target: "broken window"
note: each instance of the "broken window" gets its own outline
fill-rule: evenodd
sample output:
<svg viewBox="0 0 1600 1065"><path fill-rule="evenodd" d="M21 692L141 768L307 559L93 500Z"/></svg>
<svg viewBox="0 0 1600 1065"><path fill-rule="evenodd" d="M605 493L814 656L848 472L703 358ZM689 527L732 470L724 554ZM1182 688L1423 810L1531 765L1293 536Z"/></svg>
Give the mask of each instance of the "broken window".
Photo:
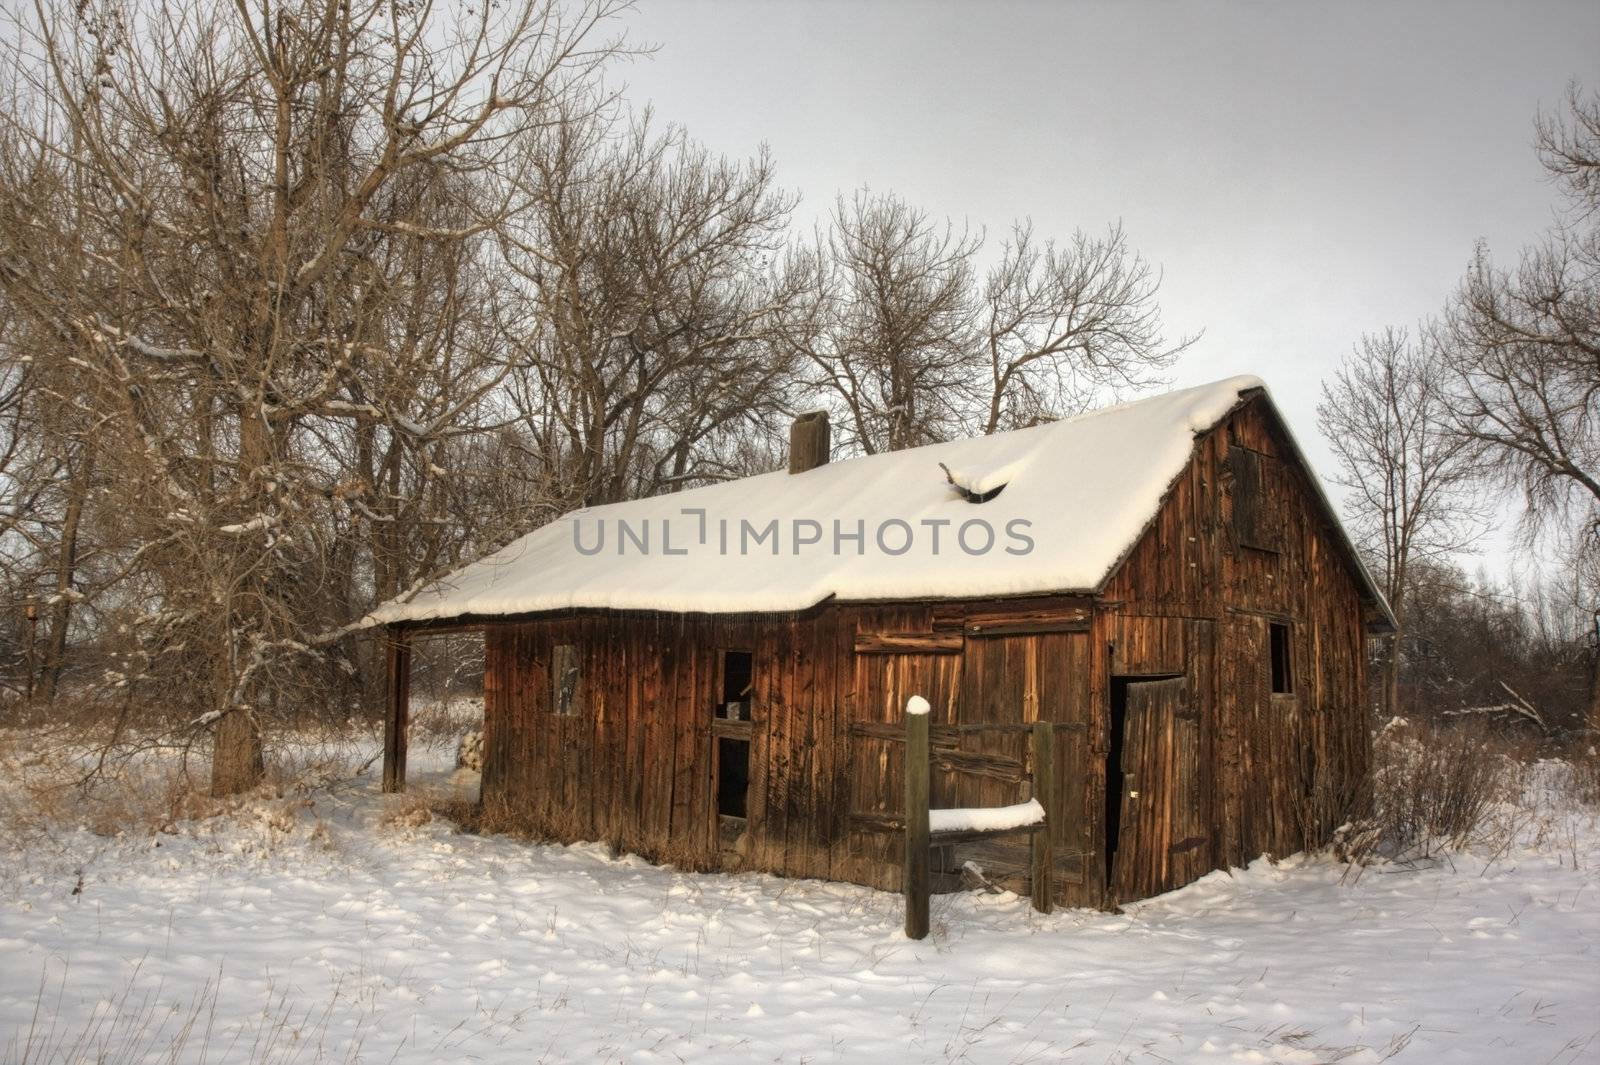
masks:
<svg viewBox="0 0 1600 1065"><path fill-rule="evenodd" d="M551 686L551 711L558 716L574 716L578 711L578 691L580 679L580 670L576 646L569 644L560 644L553 648L550 664Z"/></svg>
<svg viewBox="0 0 1600 1065"><path fill-rule="evenodd" d="M717 812L719 816L743 819L747 816L746 810L749 779L749 740L718 736Z"/></svg>
<svg viewBox="0 0 1600 1065"><path fill-rule="evenodd" d="M1288 624L1270 623L1270 649L1271 693L1276 694L1291 694L1293 689L1290 634Z"/></svg>
<svg viewBox="0 0 1600 1065"><path fill-rule="evenodd" d="M717 814L728 843L742 831L747 808L752 730L753 655L749 651L725 650L720 653L720 695L714 709L713 731L716 745L715 793Z"/></svg>
<svg viewBox="0 0 1600 1065"><path fill-rule="evenodd" d="M751 691L753 686L752 654L742 651L724 651L722 659L722 686L721 696L715 709L715 716L720 719L749 721L750 717Z"/></svg>

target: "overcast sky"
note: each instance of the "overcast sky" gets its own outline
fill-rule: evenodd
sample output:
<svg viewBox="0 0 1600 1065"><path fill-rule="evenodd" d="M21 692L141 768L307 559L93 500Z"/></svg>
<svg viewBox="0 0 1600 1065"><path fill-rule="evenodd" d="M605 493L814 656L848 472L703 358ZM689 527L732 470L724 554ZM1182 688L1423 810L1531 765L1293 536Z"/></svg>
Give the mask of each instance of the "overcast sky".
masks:
<svg viewBox="0 0 1600 1065"><path fill-rule="evenodd" d="M719 151L743 156L770 144L783 184L803 194L805 212L822 212L840 190L893 190L927 209L1000 233L1012 219L1030 215L1041 235L1064 235L1122 220L1131 244L1165 271L1160 301L1171 333L1206 331L1172 374L1177 385L1245 372L1264 376L1322 473L1332 472L1313 420L1319 382L1367 329L1412 324L1441 307L1480 238L1506 259L1549 224L1554 197L1531 149L1534 112L1559 106L1569 79L1600 86L1600 2L1449 3L862 3L642 0L630 32L660 51L623 69L630 96Z"/></svg>

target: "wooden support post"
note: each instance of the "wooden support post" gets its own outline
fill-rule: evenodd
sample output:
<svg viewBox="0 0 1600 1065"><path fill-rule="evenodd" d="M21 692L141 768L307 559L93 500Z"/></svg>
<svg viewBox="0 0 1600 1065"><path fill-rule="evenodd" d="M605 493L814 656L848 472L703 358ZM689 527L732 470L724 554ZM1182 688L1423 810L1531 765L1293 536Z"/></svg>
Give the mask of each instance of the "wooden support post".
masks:
<svg viewBox="0 0 1600 1065"><path fill-rule="evenodd" d="M907 712L904 776L905 782L905 854L904 859L905 931L908 938L921 939L927 936L929 929L930 862L929 817L930 752L929 735L929 716L922 702L923 712Z"/></svg>
<svg viewBox="0 0 1600 1065"><path fill-rule="evenodd" d="M405 791L411 664L410 634L404 630L391 630L386 637L386 712L382 791L386 793Z"/></svg>
<svg viewBox="0 0 1600 1065"><path fill-rule="evenodd" d="M1036 721L1032 733L1033 796L1045 810L1045 822L1032 833L1031 858L1032 906L1039 912L1050 913L1053 907L1053 852L1052 837L1056 806L1054 792L1053 724L1046 721Z"/></svg>

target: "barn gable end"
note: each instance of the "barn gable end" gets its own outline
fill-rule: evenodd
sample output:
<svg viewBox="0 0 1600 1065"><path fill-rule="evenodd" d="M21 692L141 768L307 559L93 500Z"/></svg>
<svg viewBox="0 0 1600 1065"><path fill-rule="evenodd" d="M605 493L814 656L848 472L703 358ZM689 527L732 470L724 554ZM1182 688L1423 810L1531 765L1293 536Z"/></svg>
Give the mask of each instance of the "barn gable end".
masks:
<svg viewBox="0 0 1600 1065"><path fill-rule="evenodd" d="M1386 625L1387 607L1376 595L1287 430L1265 394L1255 393L1197 441L1192 461L1170 489L1157 516L1102 591L1100 632L1106 637L1110 674L1130 676L1183 671L1192 678L1203 717L1199 737L1205 816L1215 833L1207 843L1216 866L1244 864L1261 853L1285 854L1324 842L1365 784L1371 756L1366 715L1366 631ZM1275 641L1279 666L1288 676L1274 678Z"/></svg>

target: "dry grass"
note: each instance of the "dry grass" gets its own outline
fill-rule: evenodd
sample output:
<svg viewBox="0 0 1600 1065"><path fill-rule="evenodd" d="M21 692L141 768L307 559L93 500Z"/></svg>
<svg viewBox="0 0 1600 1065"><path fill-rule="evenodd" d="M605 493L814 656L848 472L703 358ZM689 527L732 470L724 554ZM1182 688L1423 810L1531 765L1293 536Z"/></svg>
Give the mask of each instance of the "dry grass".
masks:
<svg viewBox="0 0 1600 1065"><path fill-rule="evenodd" d="M1524 745L1506 741L1483 726L1391 723L1374 740L1372 791L1362 810L1341 830L1335 848L1342 858L1360 863L1379 858L1406 860L1429 858L1474 844L1485 844L1497 848L1507 845L1512 824L1498 815L1506 806L1522 803L1533 753Z"/></svg>
<svg viewBox="0 0 1600 1065"><path fill-rule="evenodd" d="M1600 807L1600 738L1582 738L1570 745L1559 760L1564 768L1564 779L1562 783L1567 793L1580 803L1592 807Z"/></svg>
<svg viewBox="0 0 1600 1065"><path fill-rule="evenodd" d="M433 821L435 800L425 793L408 792L403 794L386 796L377 823L383 828L393 830L404 830L418 828Z"/></svg>
<svg viewBox="0 0 1600 1065"><path fill-rule="evenodd" d="M552 836L537 829L524 812L499 799L476 800L454 796L437 796L430 800L429 807L432 813L455 824L460 831L475 835L501 835L533 842L549 842Z"/></svg>
<svg viewBox="0 0 1600 1065"><path fill-rule="evenodd" d="M430 701L420 701L414 705L410 719L408 736L410 744L438 749L453 749L464 734L483 728L484 710L481 697L456 697Z"/></svg>
<svg viewBox="0 0 1600 1065"><path fill-rule="evenodd" d="M340 986L316 1006L298 1006L286 994L271 993L263 1008L238 1014L245 1019L226 1024L219 1015L220 972L186 1002L169 1001L136 967L125 985L83 1020L65 1026L60 1022L68 977L64 970L53 988L48 978L42 979L29 1027L9 1034L0 1046L0 1065L63 1065L88 1061L101 1065L187 1061L234 1061L260 1065L351 1063L362 1061L365 1038L376 1028L379 1017ZM344 1023L353 1012L354 1028Z"/></svg>
<svg viewBox="0 0 1600 1065"><path fill-rule="evenodd" d="M176 822L212 816L221 808L186 770L182 762L133 766L119 761L100 764L94 752L60 733L44 734L37 730L7 730L0 742L0 766L12 785L0 790L0 814L8 832L25 835L43 834L59 826L83 827L100 836L169 831Z"/></svg>
<svg viewBox="0 0 1600 1065"><path fill-rule="evenodd" d="M0 835L18 844L65 829L83 829L103 837L173 834L180 824L199 822L222 815L235 815L263 824L270 836L292 831L314 792L347 782L370 770L374 758L350 733L298 734L293 742L271 750L262 784L249 794L219 800L209 794L209 753L204 744L170 745L148 736L125 736L113 746L102 728L80 720L0 731Z"/></svg>

